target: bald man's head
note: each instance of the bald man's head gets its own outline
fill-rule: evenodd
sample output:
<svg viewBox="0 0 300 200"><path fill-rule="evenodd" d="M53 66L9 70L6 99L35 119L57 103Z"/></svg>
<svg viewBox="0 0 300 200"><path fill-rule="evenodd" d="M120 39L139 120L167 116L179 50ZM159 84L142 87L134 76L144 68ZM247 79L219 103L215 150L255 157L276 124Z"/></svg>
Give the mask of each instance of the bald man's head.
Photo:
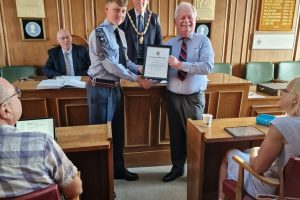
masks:
<svg viewBox="0 0 300 200"><path fill-rule="evenodd" d="M18 97L21 94L19 89L16 88L5 79L0 77L0 124L11 125L15 125L15 124L20 118L22 113L22 109L21 102Z"/></svg>
<svg viewBox="0 0 300 200"><path fill-rule="evenodd" d="M64 29L60 29L57 33L57 41L63 50L66 51L70 49L72 45L72 37L69 31Z"/></svg>

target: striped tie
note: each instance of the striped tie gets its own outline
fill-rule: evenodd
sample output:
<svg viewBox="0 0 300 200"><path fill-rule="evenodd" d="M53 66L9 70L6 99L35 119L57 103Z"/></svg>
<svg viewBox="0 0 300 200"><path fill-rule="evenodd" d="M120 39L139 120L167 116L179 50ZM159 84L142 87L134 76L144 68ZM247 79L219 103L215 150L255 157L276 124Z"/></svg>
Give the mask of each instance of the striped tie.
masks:
<svg viewBox="0 0 300 200"><path fill-rule="evenodd" d="M186 38L182 38L182 42L181 49L180 53L179 58L180 61L185 62L187 57L187 47L185 42L186 40ZM187 74L188 73L181 70L178 70L177 77L182 81L186 78Z"/></svg>

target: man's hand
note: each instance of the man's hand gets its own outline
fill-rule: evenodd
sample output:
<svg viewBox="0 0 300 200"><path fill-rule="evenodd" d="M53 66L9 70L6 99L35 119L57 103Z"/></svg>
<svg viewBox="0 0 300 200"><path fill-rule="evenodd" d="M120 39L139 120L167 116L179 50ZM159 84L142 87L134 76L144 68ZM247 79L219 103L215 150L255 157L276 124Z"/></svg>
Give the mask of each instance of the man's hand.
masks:
<svg viewBox="0 0 300 200"><path fill-rule="evenodd" d="M138 65L138 71L141 75L142 74L143 66L142 65Z"/></svg>
<svg viewBox="0 0 300 200"><path fill-rule="evenodd" d="M182 62L177 59L177 58L173 56L169 56L168 61L169 65L173 68L179 70L180 70L182 66Z"/></svg>
<svg viewBox="0 0 300 200"><path fill-rule="evenodd" d="M139 76L138 79L138 81L137 81L139 85L145 89L147 89L151 88L151 86L155 83L150 79L146 79L148 78L144 79L143 80L142 76Z"/></svg>

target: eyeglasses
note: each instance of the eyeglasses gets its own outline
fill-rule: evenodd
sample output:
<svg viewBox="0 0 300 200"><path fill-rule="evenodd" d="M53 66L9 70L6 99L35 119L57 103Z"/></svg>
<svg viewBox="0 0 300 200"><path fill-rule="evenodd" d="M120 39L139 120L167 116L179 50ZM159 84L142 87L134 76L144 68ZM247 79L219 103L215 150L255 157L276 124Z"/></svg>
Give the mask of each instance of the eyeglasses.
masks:
<svg viewBox="0 0 300 200"><path fill-rule="evenodd" d="M21 96L21 90L19 88L15 87L15 93L12 95L8 97L3 101L0 103L0 106L5 102L16 95L18 95L18 98L22 97Z"/></svg>
<svg viewBox="0 0 300 200"><path fill-rule="evenodd" d="M280 90L280 95L282 95L284 93L291 93L293 92L286 90L288 89L280 89L279 92Z"/></svg>
<svg viewBox="0 0 300 200"><path fill-rule="evenodd" d="M64 40L67 39L65 40L70 40L71 36L62 36L64 37L60 37L57 39Z"/></svg>

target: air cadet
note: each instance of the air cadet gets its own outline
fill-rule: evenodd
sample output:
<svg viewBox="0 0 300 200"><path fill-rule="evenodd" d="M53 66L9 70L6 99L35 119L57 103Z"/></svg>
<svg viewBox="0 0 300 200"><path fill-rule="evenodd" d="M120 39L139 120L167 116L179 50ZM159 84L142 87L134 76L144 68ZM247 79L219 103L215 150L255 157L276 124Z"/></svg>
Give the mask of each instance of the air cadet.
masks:
<svg viewBox="0 0 300 200"><path fill-rule="evenodd" d="M115 179L124 179L130 181L138 180L138 175L130 172L124 167L123 153L124 137L124 115L123 94L119 83L121 78L131 81L137 81L141 86L143 82L140 76L137 75L139 69L141 72L141 66L139 66L130 61L127 56L127 46L124 32L117 27L124 21L126 13L128 0L106 0L105 10L106 14L106 18L103 23L99 25L96 29L92 31L89 37L89 51L91 62L88 72L90 78L87 86L89 113L89 120L90 124L96 124L105 123L112 120L113 149L114 167L114 175Z"/></svg>

